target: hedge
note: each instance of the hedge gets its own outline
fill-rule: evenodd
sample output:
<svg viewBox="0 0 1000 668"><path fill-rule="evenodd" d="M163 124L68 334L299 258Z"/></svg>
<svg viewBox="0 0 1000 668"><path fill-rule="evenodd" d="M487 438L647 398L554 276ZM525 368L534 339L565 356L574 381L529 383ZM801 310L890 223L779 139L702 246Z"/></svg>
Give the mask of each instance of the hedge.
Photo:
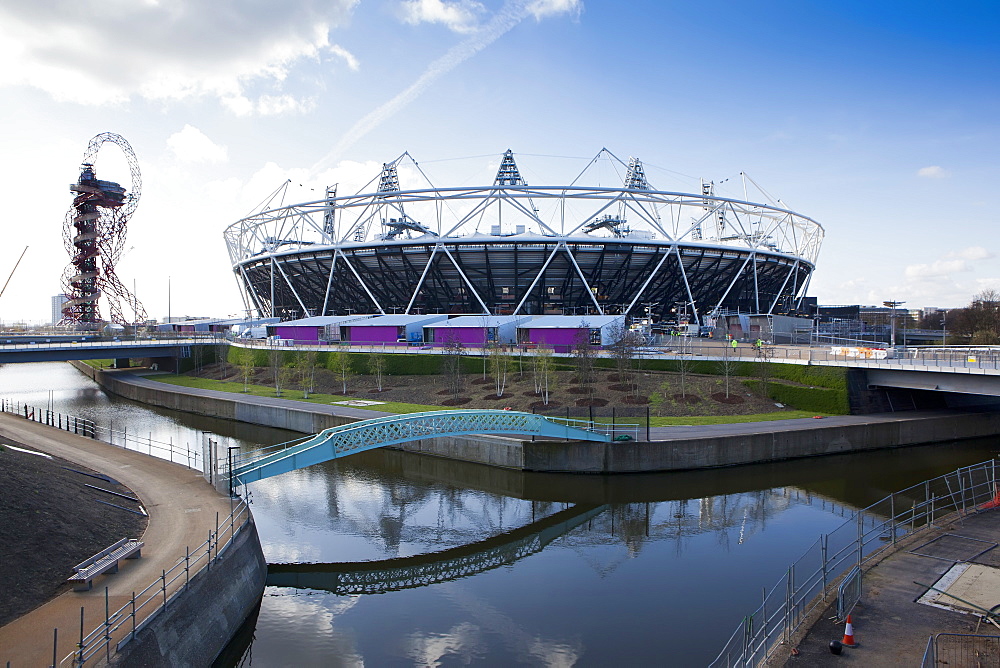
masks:
<svg viewBox="0 0 1000 668"><path fill-rule="evenodd" d="M834 414L850 414L846 390L839 390L831 388L813 387L806 387L770 382L768 386L768 396L772 399L795 409L819 413ZM743 380L744 385L756 392L759 388L760 380Z"/></svg>

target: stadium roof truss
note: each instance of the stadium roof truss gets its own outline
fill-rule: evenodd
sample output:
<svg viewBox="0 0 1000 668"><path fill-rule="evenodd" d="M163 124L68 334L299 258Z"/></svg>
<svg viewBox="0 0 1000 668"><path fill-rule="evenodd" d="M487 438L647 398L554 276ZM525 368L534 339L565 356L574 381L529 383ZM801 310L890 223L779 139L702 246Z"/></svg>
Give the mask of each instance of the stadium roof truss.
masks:
<svg viewBox="0 0 1000 668"><path fill-rule="evenodd" d="M243 292L247 309L271 316L296 317L354 312L547 313L646 313L663 319L680 308L694 316L735 311L763 313L796 311L804 296L825 234L820 224L773 201L766 204L716 195L714 184L703 182L700 193L661 191L649 186L642 163L633 157L627 164L603 149L569 185L529 186L522 178L511 150L504 154L492 185L436 188L407 152L388 164L357 194L340 196L330 187L324 200L272 207L280 189L255 213L229 226L224 234L233 269ZM601 158L623 169L622 187L585 186L590 168ZM418 188L400 189L400 167L422 182Z"/></svg>

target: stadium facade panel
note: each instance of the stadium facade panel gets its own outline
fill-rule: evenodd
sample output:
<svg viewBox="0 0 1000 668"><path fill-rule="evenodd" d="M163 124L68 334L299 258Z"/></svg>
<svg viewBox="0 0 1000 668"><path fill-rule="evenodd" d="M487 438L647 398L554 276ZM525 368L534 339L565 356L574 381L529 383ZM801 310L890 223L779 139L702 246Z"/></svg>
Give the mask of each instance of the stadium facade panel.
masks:
<svg viewBox="0 0 1000 668"><path fill-rule="evenodd" d="M620 162L625 174L621 188L583 186L580 177L569 186L528 187L521 177L511 151L504 154L492 187L400 189L398 166L407 155L384 165L375 189L341 198L329 190L324 200L264 210L234 224L226 230L227 246L248 310L285 319L354 313L630 314L671 321L681 311L696 320L723 312L796 313L805 294L824 233L820 224L780 206L718 197L712 184L702 184L700 194L657 191L648 184L640 161Z"/></svg>

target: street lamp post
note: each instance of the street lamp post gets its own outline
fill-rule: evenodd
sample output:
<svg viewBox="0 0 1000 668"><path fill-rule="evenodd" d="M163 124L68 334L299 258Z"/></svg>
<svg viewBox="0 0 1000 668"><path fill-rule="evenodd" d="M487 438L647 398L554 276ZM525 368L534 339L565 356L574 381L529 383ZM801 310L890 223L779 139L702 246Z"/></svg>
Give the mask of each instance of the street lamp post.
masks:
<svg viewBox="0 0 1000 668"><path fill-rule="evenodd" d="M942 318L941 322L942 328L942 346L946 346L946 335L947 337L946 321L947 311L942 311Z"/></svg>
<svg viewBox="0 0 1000 668"><path fill-rule="evenodd" d="M896 344L896 330L895 326L896 314L896 308L906 302L903 301L883 301L884 306L892 309L890 314L891 328L891 338L890 345L894 348Z"/></svg>

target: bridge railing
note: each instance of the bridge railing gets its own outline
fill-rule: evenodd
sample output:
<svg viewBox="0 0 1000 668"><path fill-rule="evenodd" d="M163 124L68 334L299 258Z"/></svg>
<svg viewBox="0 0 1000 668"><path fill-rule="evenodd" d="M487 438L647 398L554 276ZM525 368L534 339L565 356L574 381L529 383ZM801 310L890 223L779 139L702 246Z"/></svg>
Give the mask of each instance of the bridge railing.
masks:
<svg viewBox="0 0 1000 668"><path fill-rule="evenodd" d="M767 659L781 643L789 644L795 632L836 598L838 581L855 567L861 568L884 551L894 548L901 538L934 526L935 522L953 513L967 514L979 510L982 505L1000 505L995 460L988 460L935 478L894 493L857 512L829 534L822 534L763 597L761 605L742 620L717 657L710 665L714 667L757 666Z"/></svg>
<svg viewBox="0 0 1000 668"><path fill-rule="evenodd" d="M173 443L172 438L167 442L153 439L151 432L145 436L134 431L130 433L127 428L115 429L113 424L103 425L89 419L62 413L46 408L41 408L7 398L0 398L0 411L19 416L25 419L131 450L140 452L186 466L195 470L204 471L204 456L200 449L193 450L188 442L183 445Z"/></svg>
<svg viewBox="0 0 1000 668"><path fill-rule="evenodd" d="M234 454L232 464L234 470L241 469L270 460L286 451L314 441L319 445L329 437L367 430L377 430L385 425L404 423L420 423L419 438L432 438L457 433L469 433L468 428L462 421L466 417L475 428L482 428L484 434L521 434L528 436L534 433L547 433L536 427L513 430L502 425L504 417L508 416L519 423L529 422L537 425L547 423L605 435L610 440L637 440L641 431L641 425L637 423L624 423L616 420L613 412L611 420L596 418L591 414L590 419L579 419L568 416L550 415L509 411L444 410L419 413L393 415L358 421L327 429L315 434L247 452ZM481 417L500 419L488 425L476 425Z"/></svg>

